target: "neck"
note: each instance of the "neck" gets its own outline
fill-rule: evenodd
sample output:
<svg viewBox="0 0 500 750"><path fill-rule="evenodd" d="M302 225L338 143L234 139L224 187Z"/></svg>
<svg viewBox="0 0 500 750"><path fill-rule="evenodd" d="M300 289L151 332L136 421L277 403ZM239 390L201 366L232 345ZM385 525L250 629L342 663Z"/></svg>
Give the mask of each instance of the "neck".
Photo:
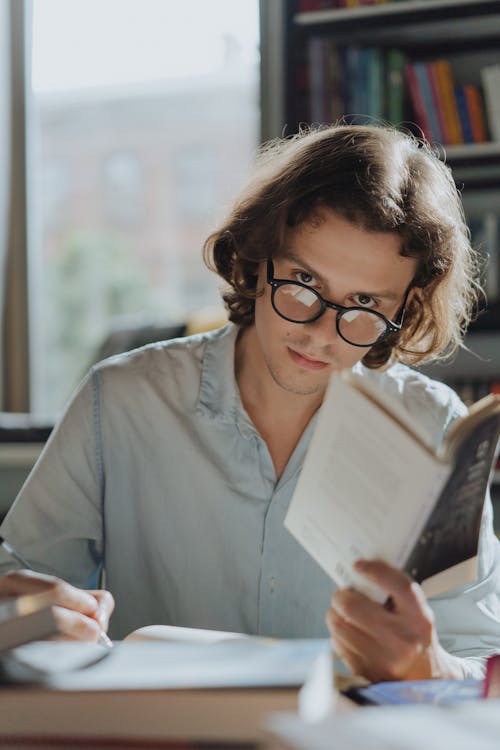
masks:
<svg viewBox="0 0 500 750"><path fill-rule="evenodd" d="M308 394L298 394L288 390L276 383L270 373L257 341L254 326L240 332L236 343L235 358L235 375L243 405L258 427L263 418L268 423L272 421L285 422L291 425L296 424L301 432L323 401L323 392Z"/></svg>

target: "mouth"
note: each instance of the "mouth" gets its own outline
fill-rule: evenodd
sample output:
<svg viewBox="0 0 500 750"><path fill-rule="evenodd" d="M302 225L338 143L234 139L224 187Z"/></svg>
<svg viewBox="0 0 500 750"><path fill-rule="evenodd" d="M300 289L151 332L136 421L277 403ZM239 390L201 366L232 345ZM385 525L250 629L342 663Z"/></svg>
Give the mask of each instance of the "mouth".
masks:
<svg viewBox="0 0 500 750"><path fill-rule="evenodd" d="M290 356L292 360L296 364L303 369L312 370L314 371L321 370L328 367L330 363L319 360L313 358L309 356L304 353L300 353L294 350L289 347L287 347Z"/></svg>

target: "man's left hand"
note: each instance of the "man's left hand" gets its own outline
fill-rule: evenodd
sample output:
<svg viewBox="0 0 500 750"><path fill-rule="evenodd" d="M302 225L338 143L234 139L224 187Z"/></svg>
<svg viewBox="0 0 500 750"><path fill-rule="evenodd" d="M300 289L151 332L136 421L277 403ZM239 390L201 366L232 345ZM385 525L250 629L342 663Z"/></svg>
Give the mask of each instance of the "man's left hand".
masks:
<svg viewBox="0 0 500 750"><path fill-rule="evenodd" d="M420 586L409 578L406 574L379 560L360 560L355 565L356 571L388 593L388 599L385 605L374 602L363 594L351 589L341 589L334 593L326 618L336 653L356 673L371 681L446 678L460 679L464 677L461 660L445 651L439 643L435 627L433 613Z"/></svg>

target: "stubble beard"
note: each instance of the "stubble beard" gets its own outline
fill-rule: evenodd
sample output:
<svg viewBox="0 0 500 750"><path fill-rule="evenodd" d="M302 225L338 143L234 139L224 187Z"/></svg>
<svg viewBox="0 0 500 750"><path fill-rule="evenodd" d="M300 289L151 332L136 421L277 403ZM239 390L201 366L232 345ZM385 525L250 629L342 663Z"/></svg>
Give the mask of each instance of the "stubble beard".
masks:
<svg viewBox="0 0 500 750"><path fill-rule="evenodd" d="M274 367L271 361L265 356L264 358L269 373L276 385L290 393L297 395L309 396L314 395L323 395L326 389L327 383L312 383L308 385L304 383L293 382L293 377L289 377L287 378L281 375L278 369ZM333 371L331 368L330 373Z"/></svg>

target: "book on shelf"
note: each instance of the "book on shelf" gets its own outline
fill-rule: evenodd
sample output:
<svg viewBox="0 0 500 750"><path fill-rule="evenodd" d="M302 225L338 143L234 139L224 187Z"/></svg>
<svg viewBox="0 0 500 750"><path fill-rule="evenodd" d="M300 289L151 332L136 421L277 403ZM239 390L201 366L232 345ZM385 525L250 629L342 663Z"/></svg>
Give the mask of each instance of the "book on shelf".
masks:
<svg viewBox="0 0 500 750"><path fill-rule="evenodd" d="M463 141L466 145L474 142L472 127L467 98L465 93L464 86L460 85L455 85L455 99L463 137Z"/></svg>
<svg viewBox="0 0 500 750"><path fill-rule="evenodd" d="M463 88L469 117L472 134L472 139L474 143L481 143L487 141L487 137L486 123L483 104L480 90L478 86L471 84L464 84Z"/></svg>
<svg viewBox="0 0 500 750"><path fill-rule="evenodd" d="M404 67L406 63L406 56L400 49L389 49L386 56L386 81L385 86L386 108L386 114L389 121L395 124L401 123L404 119Z"/></svg>
<svg viewBox="0 0 500 750"><path fill-rule="evenodd" d="M417 71L416 66L412 64L407 64L404 70L405 77L416 120L418 124L421 128L424 136L428 141L432 141L434 137L431 126L429 113L433 106L430 100L426 99Z"/></svg>
<svg viewBox="0 0 500 750"><path fill-rule="evenodd" d="M28 742L34 739L90 745L94 742L154 742L164 740L250 742L259 739L264 716L273 711L297 710L300 690L317 659L329 650L328 640L277 640L218 633L214 643L200 631L190 633L191 638L183 639L179 631L173 637L181 642L169 641L172 629L167 629L165 639L157 629L155 633L120 643L110 650L91 644L63 642L33 643L11 652L11 657L44 678L36 684L0 686L0 744L11 741ZM77 665L79 657L85 669L64 668L64 664Z"/></svg>
<svg viewBox="0 0 500 750"><path fill-rule="evenodd" d="M412 67L414 69L418 88L421 94L430 132L430 140L434 142L443 142L444 136L444 132L441 127L442 117L440 118L438 112L438 107L435 106L434 93L429 75L429 69L433 66L420 62L415 62Z"/></svg>
<svg viewBox="0 0 500 750"><path fill-rule="evenodd" d="M500 64L486 66L481 69L481 79L484 93L487 118L491 139L495 141L500 141Z"/></svg>
<svg viewBox="0 0 500 750"><path fill-rule="evenodd" d="M382 602L385 594L354 571L353 564L356 559L383 559L421 583L427 596L437 595L455 586L473 581L476 576L477 550L484 500L496 456L500 429L500 397L489 395L471 407L468 414L454 422L442 444L436 449L415 418L371 383L351 372L345 371L332 377L320 411L311 442L285 521L285 526L340 587L353 587Z"/></svg>

